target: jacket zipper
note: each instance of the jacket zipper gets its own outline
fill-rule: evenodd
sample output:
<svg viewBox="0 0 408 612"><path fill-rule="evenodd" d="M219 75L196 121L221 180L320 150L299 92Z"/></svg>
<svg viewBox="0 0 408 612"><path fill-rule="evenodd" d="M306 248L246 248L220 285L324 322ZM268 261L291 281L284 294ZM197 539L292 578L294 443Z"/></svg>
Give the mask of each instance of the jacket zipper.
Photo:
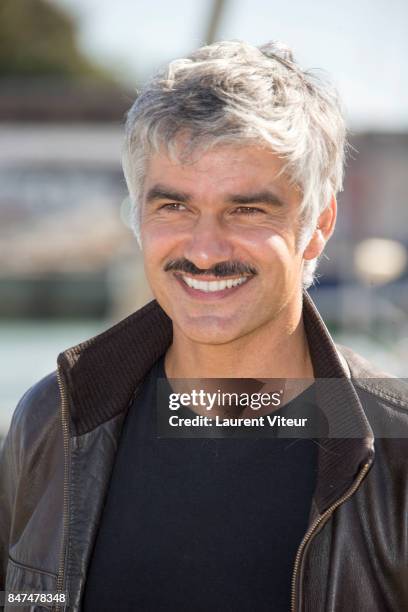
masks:
<svg viewBox="0 0 408 612"><path fill-rule="evenodd" d="M291 605L291 612L296 612L296 600L297 596L296 589L297 577L302 559L302 557L305 547L315 534L316 529L323 523L323 524L329 519L331 515L338 507L352 496L360 485L368 471L373 461L368 461L363 467L354 483L350 489L327 509L323 514L319 516L307 531L298 549L295 559L294 568L292 578Z"/></svg>
<svg viewBox="0 0 408 612"><path fill-rule="evenodd" d="M63 592L65 567L65 547L68 528L68 490L69 468L68 460L69 452L69 433L68 410L68 404L66 391L60 367L58 365L57 376L61 397L61 414L63 434L64 456L63 513L63 529L61 546L57 582L57 592L60 596ZM54 612L59 612L64 608L60 602L54 607Z"/></svg>

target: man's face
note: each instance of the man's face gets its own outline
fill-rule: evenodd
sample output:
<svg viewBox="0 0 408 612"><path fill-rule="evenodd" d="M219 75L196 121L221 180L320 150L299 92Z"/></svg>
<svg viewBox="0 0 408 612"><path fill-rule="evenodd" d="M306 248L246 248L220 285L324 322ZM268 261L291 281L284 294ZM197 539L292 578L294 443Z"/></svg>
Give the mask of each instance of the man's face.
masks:
<svg viewBox="0 0 408 612"><path fill-rule="evenodd" d="M225 344L272 324L289 304L298 298L301 291L302 255L296 248L296 239L299 231L298 216L301 194L281 171L284 164L273 152L253 146L223 146L214 148L198 157L194 163L176 163L163 152L153 155L148 165L144 188L141 216L141 236L146 274L157 301L172 320L176 330L195 342L209 344Z"/></svg>

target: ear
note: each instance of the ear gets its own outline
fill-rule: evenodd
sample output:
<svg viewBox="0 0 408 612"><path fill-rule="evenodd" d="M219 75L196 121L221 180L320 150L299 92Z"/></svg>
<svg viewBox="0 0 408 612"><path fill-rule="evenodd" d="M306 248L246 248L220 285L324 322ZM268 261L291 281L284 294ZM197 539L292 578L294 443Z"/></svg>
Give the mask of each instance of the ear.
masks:
<svg viewBox="0 0 408 612"><path fill-rule="evenodd" d="M328 206L325 209L319 216L316 228L302 255L305 260L311 260L319 257L332 234L334 230L337 214L337 204L335 196L333 195Z"/></svg>

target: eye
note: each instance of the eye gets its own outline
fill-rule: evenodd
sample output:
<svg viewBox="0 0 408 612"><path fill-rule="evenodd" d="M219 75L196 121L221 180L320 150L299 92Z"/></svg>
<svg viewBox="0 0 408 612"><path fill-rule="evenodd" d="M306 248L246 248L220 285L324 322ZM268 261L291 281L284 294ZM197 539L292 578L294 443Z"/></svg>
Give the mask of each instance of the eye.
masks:
<svg viewBox="0 0 408 612"><path fill-rule="evenodd" d="M186 206L182 203L172 202L173 203L168 203L161 206L160 207L159 209L162 210L175 211L179 211L186 210Z"/></svg>
<svg viewBox="0 0 408 612"><path fill-rule="evenodd" d="M264 210L256 207L250 206L240 206L236 208L235 208L233 212L235 213L248 215L259 214L259 213L264 214L265 212Z"/></svg>

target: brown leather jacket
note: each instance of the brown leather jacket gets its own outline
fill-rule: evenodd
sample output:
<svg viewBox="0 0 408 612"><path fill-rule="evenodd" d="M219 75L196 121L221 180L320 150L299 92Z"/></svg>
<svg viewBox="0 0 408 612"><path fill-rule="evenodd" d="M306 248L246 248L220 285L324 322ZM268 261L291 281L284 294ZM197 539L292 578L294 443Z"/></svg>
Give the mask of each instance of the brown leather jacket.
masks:
<svg viewBox="0 0 408 612"><path fill-rule="evenodd" d="M10 429L2 449L0 468L0 590L65 590L69 596L68 611L79 611L91 555L125 415L137 388L152 365L166 350L172 339L172 323L155 301L151 303L104 333L62 353L58 359L58 371L43 379L25 394L15 411ZM312 504L309 527L298 549L293 572L292 609L304 612L379 612L408 610L408 397L402 382L375 371L370 365L347 348L337 350L309 295L305 292L303 316L316 378L333 380L337 384L332 388L326 384L318 392L318 401L335 422L335 436L320 440L318 480ZM40 611L46 609L35 605L22 610Z"/></svg>

